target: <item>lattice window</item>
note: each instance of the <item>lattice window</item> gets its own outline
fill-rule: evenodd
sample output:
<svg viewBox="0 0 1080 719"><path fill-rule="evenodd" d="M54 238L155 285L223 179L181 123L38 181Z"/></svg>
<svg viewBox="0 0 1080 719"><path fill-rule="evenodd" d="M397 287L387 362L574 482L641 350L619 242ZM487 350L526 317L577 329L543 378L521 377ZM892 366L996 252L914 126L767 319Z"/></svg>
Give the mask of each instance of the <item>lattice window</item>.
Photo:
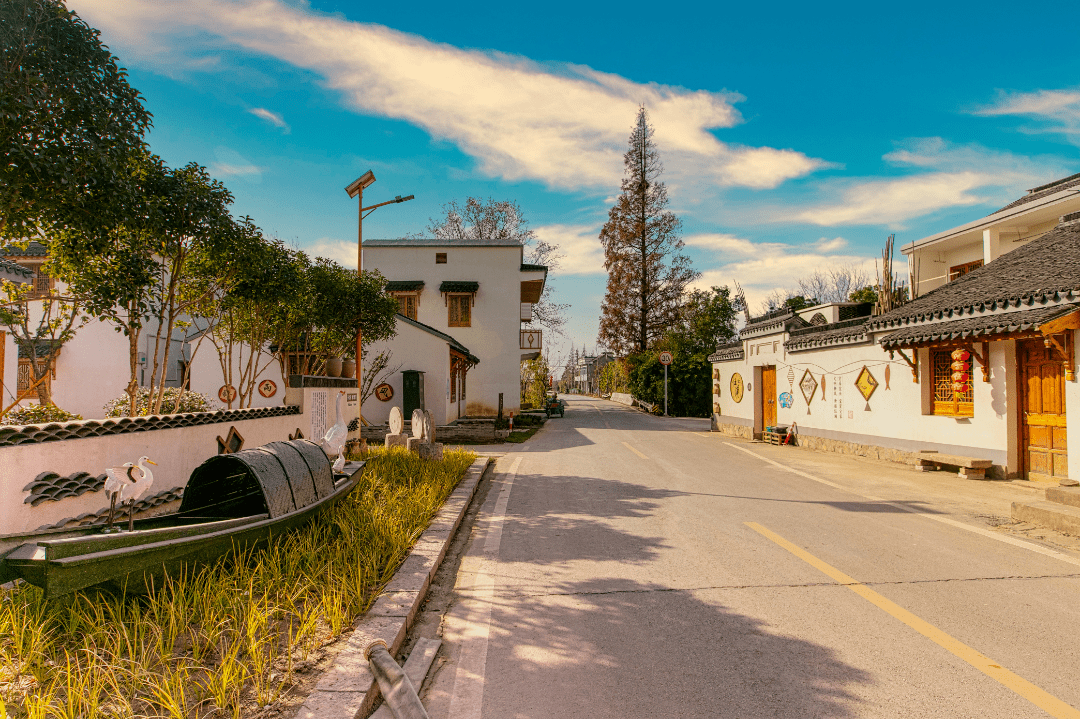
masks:
<svg viewBox="0 0 1080 719"><path fill-rule="evenodd" d="M32 387L34 378L31 366L31 360L27 358L20 358L17 370L17 399L30 398L37 397L37 387ZM39 359L38 364L39 373L44 371L44 361ZM43 383L47 385L51 382L52 377L47 375Z"/></svg>
<svg viewBox="0 0 1080 719"><path fill-rule="evenodd" d="M931 354L932 384L934 394L933 399L933 414L949 416L973 416L973 386L969 380L967 390L961 393L955 392L953 388L953 376L951 350L933 350Z"/></svg>
<svg viewBox="0 0 1080 719"><path fill-rule="evenodd" d="M448 326L453 327L471 327L471 307L472 295L449 295L448 300L449 313L448 320Z"/></svg>
<svg viewBox="0 0 1080 719"><path fill-rule="evenodd" d="M399 313L413 320L417 320L418 296L414 293L412 294L396 294L399 305Z"/></svg>
<svg viewBox="0 0 1080 719"><path fill-rule="evenodd" d="M953 281L977 268L982 266L984 263L982 259L978 260L952 267L949 273L949 281Z"/></svg>

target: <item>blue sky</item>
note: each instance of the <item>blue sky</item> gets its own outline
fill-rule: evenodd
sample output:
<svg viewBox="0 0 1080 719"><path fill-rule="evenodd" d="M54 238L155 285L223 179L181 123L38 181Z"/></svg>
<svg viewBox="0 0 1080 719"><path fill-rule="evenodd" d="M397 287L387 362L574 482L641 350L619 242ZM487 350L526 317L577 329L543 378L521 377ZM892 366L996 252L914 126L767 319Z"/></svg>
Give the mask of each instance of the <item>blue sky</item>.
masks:
<svg viewBox="0 0 1080 719"><path fill-rule="evenodd" d="M605 278L597 235L622 177L622 156L638 104L650 109L673 208L683 220L686 246L705 285L741 282L755 310L766 295L825 265L859 264L871 272L888 233L901 245L989 213L1034 186L1080 171L1080 59L1072 39L1080 13L1072 3L1024 8L983 3L912 3L884 8L870 4L714 3L699 8L651 3L358 3L287 0L69 0L69 6L100 31L155 115L150 147L174 167L193 161L205 165L236 194L235 212L250 215L268 234L355 267L356 208L342 188L369 168L379 179L364 195L370 203L414 193L415 201L378 210L365 221L365 238L420 233L445 202L478 196L517 200L540 237L559 243L566 256L555 280L559 300L572 304L566 340L550 343L559 355L573 342L593 348Z"/></svg>

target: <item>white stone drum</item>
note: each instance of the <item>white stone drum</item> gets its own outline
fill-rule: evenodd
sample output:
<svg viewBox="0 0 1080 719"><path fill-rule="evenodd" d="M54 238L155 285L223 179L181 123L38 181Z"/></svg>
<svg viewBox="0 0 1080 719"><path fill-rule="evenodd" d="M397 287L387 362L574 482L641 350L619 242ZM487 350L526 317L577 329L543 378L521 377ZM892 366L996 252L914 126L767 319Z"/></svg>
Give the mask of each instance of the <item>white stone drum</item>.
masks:
<svg viewBox="0 0 1080 719"><path fill-rule="evenodd" d="M425 415L427 419L425 440L432 443L436 441L436 426L434 414L432 410L426 410Z"/></svg>
<svg viewBox="0 0 1080 719"><path fill-rule="evenodd" d="M426 417L424 411L420 409L415 409L412 414L411 419L411 430L413 437L420 439L425 439L425 431Z"/></svg>
<svg viewBox="0 0 1080 719"><path fill-rule="evenodd" d="M393 406L390 411L388 420L389 428L389 433L396 435L402 433L404 420L401 408L397 406Z"/></svg>

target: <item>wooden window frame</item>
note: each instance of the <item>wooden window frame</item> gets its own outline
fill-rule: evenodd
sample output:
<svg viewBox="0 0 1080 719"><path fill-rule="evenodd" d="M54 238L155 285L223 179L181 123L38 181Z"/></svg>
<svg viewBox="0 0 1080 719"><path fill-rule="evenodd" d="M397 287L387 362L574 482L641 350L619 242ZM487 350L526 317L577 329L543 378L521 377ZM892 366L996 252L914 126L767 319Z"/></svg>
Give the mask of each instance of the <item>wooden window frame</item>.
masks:
<svg viewBox="0 0 1080 719"><path fill-rule="evenodd" d="M951 354L957 347L946 349L930 349L928 373L930 381L931 415L944 416L962 418L974 417L974 381L969 381L969 390L961 395L952 391L952 359ZM945 399L946 395L951 395L951 399Z"/></svg>
<svg viewBox="0 0 1080 719"><path fill-rule="evenodd" d="M435 264L447 264L448 260L447 259L447 253L443 252L437 252L435 256Z"/></svg>
<svg viewBox="0 0 1080 719"><path fill-rule="evenodd" d="M32 387L33 383L33 373L31 367L31 360L28 358L19 358L18 363L16 377L16 400L20 401L27 398L32 399L38 397L38 387ZM56 372L56 360L54 359L49 373L46 377L44 383L51 392L51 382L55 380ZM26 387L22 386L22 380L25 366L27 375ZM39 368L44 362L44 360L39 358L38 360Z"/></svg>
<svg viewBox="0 0 1080 719"><path fill-rule="evenodd" d="M471 310L474 305L474 294L470 293L447 293L447 297L448 319L447 323L448 327L471 327L471 320L472 314ZM455 303L461 302L464 299L464 306L467 310L468 316L464 322L459 319L455 321L454 316Z"/></svg>
<svg viewBox="0 0 1080 719"><path fill-rule="evenodd" d="M55 287L55 278L46 275L41 271L45 261L35 262L30 262L22 260L18 263L32 270L33 274L30 279L31 281L31 287L26 297L27 300L38 300L49 296ZM46 280L43 287L42 280Z"/></svg>
<svg viewBox="0 0 1080 719"><path fill-rule="evenodd" d="M948 277L950 282L955 280L973 270L983 266L984 260L980 259L954 266L950 268Z"/></svg>
<svg viewBox="0 0 1080 719"><path fill-rule="evenodd" d="M415 321L418 321L418 313L420 301L420 292L406 292L395 292L389 293L399 301L399 311L401 306L401 300L411 298L414 300L413 313L411 316L407 311L399 313Z"/></svg>

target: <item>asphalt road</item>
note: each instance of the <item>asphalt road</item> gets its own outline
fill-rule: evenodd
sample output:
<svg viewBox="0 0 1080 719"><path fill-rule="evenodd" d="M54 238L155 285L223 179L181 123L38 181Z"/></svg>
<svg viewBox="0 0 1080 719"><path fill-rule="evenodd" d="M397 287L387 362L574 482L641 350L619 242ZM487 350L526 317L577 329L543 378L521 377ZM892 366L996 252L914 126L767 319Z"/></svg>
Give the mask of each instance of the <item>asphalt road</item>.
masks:
<svg viewBox="0 0 1080 719"><path fill-rule="evenodd" d="M467 543L442 627L444 658L424 697L433 719L704 717L1080 717L1080 555L1001 535L909 497L883 496L870 462L861 494L857 477L829 478L827 462L812 472L797 469L781 453L707 433L707 421L653 418L605 401L569 397L566 418L553 420L533 440L501 457Z"/></svg>

